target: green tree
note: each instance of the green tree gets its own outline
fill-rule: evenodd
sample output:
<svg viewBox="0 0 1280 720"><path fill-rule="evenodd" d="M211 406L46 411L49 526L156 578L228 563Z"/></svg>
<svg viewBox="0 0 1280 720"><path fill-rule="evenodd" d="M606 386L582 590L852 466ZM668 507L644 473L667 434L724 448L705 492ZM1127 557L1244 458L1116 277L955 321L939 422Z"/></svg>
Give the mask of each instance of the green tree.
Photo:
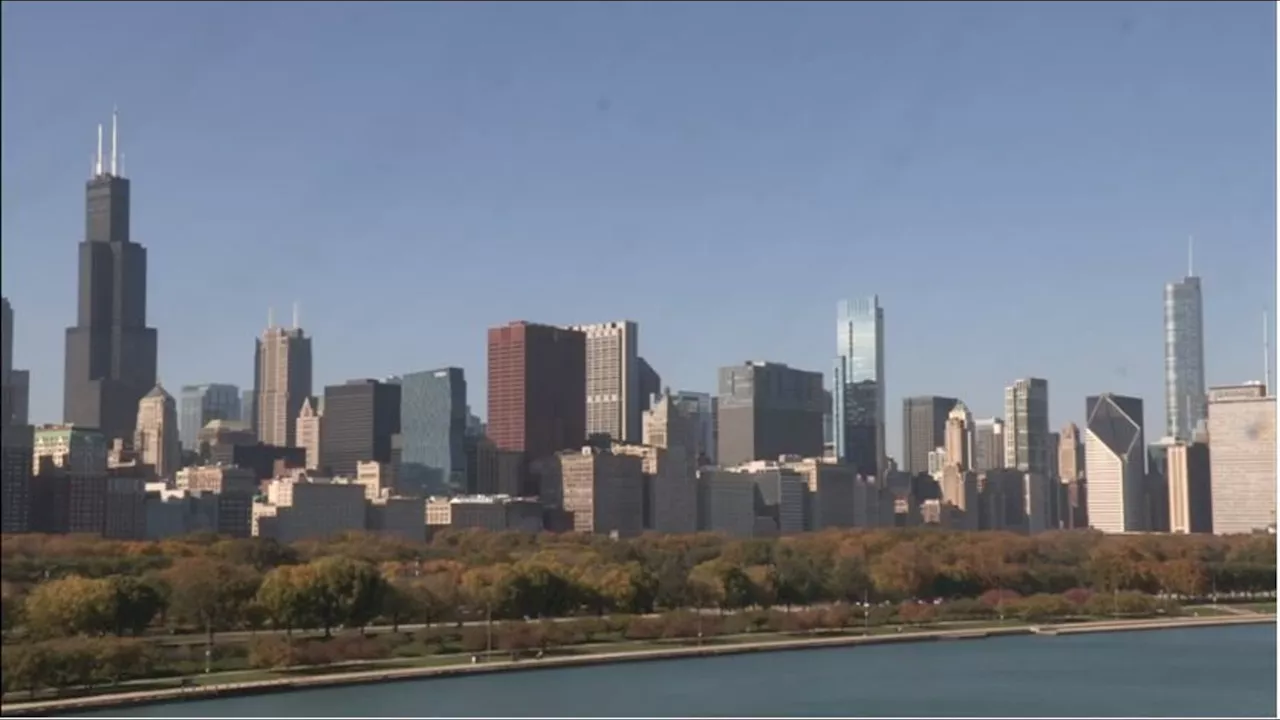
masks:
<svg viewBox="0 0 1280 720"><path fill-rule="evenodd" d="M165 604L165 597L154 585L137 578L121 576L114 576L108 580L114 589L114 633L119 636L127 634L138 635L144 632L161 611Z"/></svg>
<svg viewBox="0 0 1280 720"><path fill-rule="evenodd" d="M830 597L847 602L862 602L868 598L872 585L865 563L860 556L841 556L833 566L826 580L826 594Z"/></svg>
<svg viewBox="0 0 1280 720"><path fill-rule="evenodd" d="M812 557L802 556L792 551L780 553L775 567L778 601L789 608L794 605L809 605L822 600L825 593L822 572Z"/></svg>
<svg viewBox="0 0 1280 720"><path fill-rule="evenodd" d="M340 624L350 627L363 629L379 613L386 582L377 568L370 562L343 557L325 557L311 563L312 572L307 574L308 584L307 592L313 597L316 616L324 630L326 638L331 635L332 628Z"/></svg>
<svg viewBox="0 0 1280 720"><path fill-rule="evenodd" d="M265 613L274 628L285 630L289 636L294 629L303 629L315 623L316 600L315 595L314 568L303 565L286 565L271 570L264 577L255 595L255 602Z"/></svg>
<svg viewBox="0 0 1280 720"><path fill-rule="evenodd" d="M114 584L109 580L71 576L61 579L48 581L35 586L24 602L24 613L28 629L35 637L50 638L75 634L100 635L115 630L116 594Z"/></svg>
<svg viewBox="0 0 1280 720"><path fill-rule="evenodd" d="M254 597L261 579L254 570L207 557L193 557L177 562L162 574L170 589L170 611L177 619L205 631L207 648L212 648L215 632L231 626L241 620L244 607Z"/></svg>

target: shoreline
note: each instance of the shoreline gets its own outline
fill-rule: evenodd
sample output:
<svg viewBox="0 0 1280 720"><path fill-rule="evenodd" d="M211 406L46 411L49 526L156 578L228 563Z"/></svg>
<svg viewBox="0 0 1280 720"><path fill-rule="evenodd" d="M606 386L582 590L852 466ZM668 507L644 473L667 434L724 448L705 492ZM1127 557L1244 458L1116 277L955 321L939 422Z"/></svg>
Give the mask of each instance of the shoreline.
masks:
<svg viewBox="0 0 1280 720"><path fill-rule="evenodd" d="M1276 624L1276 615L1259 614L1100 621L973 629L931 630L867 636L845 635L822 637L798 637L782 640L734 643L723 645L666 647L647 650L596 653L514 661L505 660L476 665L464 664L444 666L337 672L304 677L234 682L218 685L113 693L72 698L41 700L0 705L0 715L7 717L37 717L66 712L80 712L323 688L482 674L531 671L613 664L721 656L759 652L777 652L880 644L967 640L1034 635L1050 637L1109 632L1127 632L1253 624Z"/></svg>

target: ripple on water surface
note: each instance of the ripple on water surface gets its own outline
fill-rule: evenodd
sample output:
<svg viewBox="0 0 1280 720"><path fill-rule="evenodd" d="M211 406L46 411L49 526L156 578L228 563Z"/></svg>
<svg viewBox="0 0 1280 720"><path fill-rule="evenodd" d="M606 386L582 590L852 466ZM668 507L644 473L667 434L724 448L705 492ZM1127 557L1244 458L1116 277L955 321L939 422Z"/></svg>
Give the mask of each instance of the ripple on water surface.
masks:
<svg viewBox="0 0 1280 720"><path fill-rule="evenodd" d="M312 717L443 716L461 717L546 716L877 716L1276 717L1276 625L1251 625L1052 637L1022 637L780 652L435 679L137 707L85 714L80 717Z"/></svg>

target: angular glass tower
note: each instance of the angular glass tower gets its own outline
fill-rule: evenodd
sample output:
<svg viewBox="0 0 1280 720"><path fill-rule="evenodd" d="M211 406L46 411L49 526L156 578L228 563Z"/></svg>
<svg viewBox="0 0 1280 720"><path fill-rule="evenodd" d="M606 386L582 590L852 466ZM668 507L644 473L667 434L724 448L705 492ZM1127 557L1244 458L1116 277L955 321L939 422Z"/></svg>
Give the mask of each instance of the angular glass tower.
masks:
<svg viewBox="0 0 1280 720"><path fill-rule="evenodd" d="M1166 436L1190 441L1197 424L1207 418L1201 284L1199 278L1190 274L1181 281L1166 284L1164 295L1165 370Z"/></svg>
<svg viewBox="0 0 1280 720"><path fill-rule="evenodd" d="M861 475L882 478L885 457L884 316L876 295L849 301L841 301L838 306L837 337L837 354L833 370L832 430L836 456L841 462L854 466Z"/></svg>

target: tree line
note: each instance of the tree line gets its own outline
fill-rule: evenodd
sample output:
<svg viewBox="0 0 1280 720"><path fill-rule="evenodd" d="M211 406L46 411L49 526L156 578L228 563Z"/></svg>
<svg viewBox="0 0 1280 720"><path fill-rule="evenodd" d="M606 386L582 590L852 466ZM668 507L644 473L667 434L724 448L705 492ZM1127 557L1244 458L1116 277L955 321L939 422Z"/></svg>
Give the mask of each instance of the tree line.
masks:
<svg viewBox="0 0 1280 720"><path fill-rule="evenodd" d="M285 546L269 541L198 536L158 542L121 542L74 536L5 536L0 547L0 584L5 642L45 641L65 637L133 637L163 629L202 632L212 644L216 632L271 628L281 630L360 628L370 625L651 613L697 607L732 610L842 603L900 603L907 600L977 598L993 591L1017 596L1058 595L1071 591L1166 593L1195 597L1215 593L1276 591L1275 536L1107 536L1092 532L1049 533L1030 537L1003 533L965 533L934 530L877 530L816 533L770 540L734 540L715 535L649 536L623 541L587 535L444 532L424 544L361 534Z"/></svg>

